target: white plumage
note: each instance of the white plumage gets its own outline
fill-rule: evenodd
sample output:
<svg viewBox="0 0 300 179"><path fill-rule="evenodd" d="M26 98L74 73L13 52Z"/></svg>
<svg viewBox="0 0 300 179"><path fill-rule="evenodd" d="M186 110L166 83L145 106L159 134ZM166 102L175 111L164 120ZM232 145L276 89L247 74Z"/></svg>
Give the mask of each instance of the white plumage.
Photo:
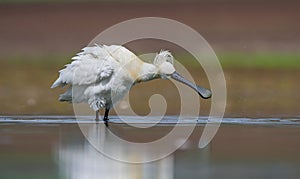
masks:
<svg viewBox="0 0 300 179"><path fill-rule="evenodd" d="M68 89L65 93L60 95L59 100L77 103L85 102L89 104L92 109L96 111L96 119L98 119L98 113L99 109L104 108L106 109L104 119L106 122L108 119L108 113L110 108L123 97L125 96L133 84L158 78L168 79L171 77L193 88L204 98L209 98L211 95L210 91L193 84L186 80L176 72L173 63L174 60L172 54L168 51L162 51L156 55L153 64L143 62L133 53L124 47L117 45L100 45L102 46L96 45L95 46L82 48L82 51L72 58L72 63L67 65L64 69L60 70L60 74L58 78L51 87L52 88L60 86L70 85Z"/></svg>

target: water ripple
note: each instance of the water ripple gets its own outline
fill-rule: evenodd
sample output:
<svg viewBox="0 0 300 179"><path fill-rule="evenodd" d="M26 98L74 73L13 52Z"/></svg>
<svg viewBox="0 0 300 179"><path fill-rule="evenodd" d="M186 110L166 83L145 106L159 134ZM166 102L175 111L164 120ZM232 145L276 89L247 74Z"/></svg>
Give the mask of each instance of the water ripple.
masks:
<svg viewBox="0 0 300 179"><path fill-rule="evenodd" d="M65 124L88 123L94 123L94 116L82 116L77 118L77 119L73 116L0 116L0 123L16 123L39 124ZM279 125L300 125L300 118L223 118L222 124L228 124L251 125L272 125L270 126ZM199 116L197 121L193 119L195 118L186 116L179 120L178 116L166 116L156 125L171 125L180 124L185 125L197 123L197 125L205 125L208 121L208 116ZM128 118L133 123L152 123L156 122L157 117L153 116L146 119L141 120L138 116L124 116L124 118ZM110 116L110 122L116 124L125 124L118 116Z"/></svg>

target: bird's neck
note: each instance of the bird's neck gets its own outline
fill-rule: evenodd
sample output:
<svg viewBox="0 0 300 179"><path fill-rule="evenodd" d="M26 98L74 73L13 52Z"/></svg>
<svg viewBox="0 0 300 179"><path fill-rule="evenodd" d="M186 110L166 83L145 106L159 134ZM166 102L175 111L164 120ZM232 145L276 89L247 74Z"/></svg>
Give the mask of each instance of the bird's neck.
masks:
<svg viewBox="0 0 300 179"><path fill-rule="evenodd" d="M156 66L152 64L148 63L143 63L141 66L140 70L138 74L138 79L137 77L136 83L143 82L158 78L158 71Z"/></svg>

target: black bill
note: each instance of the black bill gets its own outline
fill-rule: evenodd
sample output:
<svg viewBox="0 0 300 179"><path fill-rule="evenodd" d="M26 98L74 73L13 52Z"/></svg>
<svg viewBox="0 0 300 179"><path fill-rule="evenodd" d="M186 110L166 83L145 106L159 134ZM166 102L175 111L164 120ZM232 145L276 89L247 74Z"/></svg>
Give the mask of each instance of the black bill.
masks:
<svg viewBox="0 0 300 179"><path fill-rule="evenodd" d="M196 91L197 91L197 92L202 98L207 99L211 97L212 95L211 91L202 87L198 86L199 85L194 84L186 79L178 73L176 72L175 72L170 76L174 79L190 87Z"/></svg>

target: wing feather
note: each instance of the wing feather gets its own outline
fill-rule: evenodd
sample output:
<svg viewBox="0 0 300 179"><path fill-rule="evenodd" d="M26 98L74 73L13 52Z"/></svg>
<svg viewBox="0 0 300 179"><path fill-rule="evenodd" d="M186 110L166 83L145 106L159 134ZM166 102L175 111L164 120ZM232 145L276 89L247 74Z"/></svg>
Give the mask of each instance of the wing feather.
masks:
<svg viewBox="0 0 300 179"><path fill-rule="evenodd" d="M63 86L67 84L76 85L87 85L92 84L103 81L103 80L111 77L114 72L114 70L119 64L119 62L111 56L111 54L102 46L95 45L97 46L83 48L82 51L72 58L72 63L65 66L65 68L59 71L60 74L58 79L55 81L51 87L52 88L60 86Z"/></svg>

